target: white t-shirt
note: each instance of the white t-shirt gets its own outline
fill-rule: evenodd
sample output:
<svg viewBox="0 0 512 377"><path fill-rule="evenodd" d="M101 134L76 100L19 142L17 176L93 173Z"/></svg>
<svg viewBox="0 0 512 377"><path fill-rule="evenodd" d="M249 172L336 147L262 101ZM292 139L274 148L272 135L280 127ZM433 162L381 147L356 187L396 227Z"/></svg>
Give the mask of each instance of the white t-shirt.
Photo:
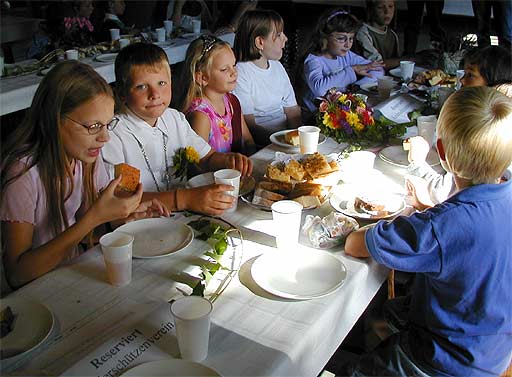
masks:
<svg viewBox="0 0 512 377"><path fill-rule="evenodd" d="M110 140L102 149L102 155L110 175L114 177L114 165L124 162L139 169L141 173L141 181L145 192L158 192L157 185L160 191L167 191L164 175L166 165L164 149L167 151L167 163L170 177L174 173L173 166L173 157L177 149L189 146L193 146L201 158L207 155L211 148L208 143L194 132L185 118L184 114L174 109L167 108L157 121L156 127L152 127L129 110L126 114L118 115L120 121L116 128L110 133ZM176 184L180 181L174 178L170 184ZM146 162L142 149L144 150L148 161ZM164 148L164 139L166 144Z"/></svg>
<svg viewBox="0 0 512 377"><path fill-rule="evenodd" d="M243 62L237 63L238 77L236 88L233 92L238 98L244 115L253 114L257 125L267 128L273 128L277 129L286 128L286 116L284 112L284 108L297 106L295 94L288 75L282 64L279 61L269 60L269 68L265 69L260 68L252 62Z"/></svg>

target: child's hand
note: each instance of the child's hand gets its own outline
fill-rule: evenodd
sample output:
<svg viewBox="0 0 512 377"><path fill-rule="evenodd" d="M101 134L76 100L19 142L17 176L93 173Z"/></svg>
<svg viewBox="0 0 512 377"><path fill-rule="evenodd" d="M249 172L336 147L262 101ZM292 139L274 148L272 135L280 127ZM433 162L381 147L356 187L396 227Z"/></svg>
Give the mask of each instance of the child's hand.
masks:
<svg viewBox="0 0 512 377"><path fill-rule="evenodd" d="M184 202L185 200L184 207L185 209L210 215L217 216L222 215L224 211L232 207L237 199L226 192L231 191L233 187L229 185L219 184L213 184L211 185L205 186L183 190L181 191Z"/></svg>
<svg viewBox="0 0 512 377"><path fill-rule="evenodd" d="M167 208L162 202L155 198L151 200L145 201L140 203L139 205L131 215L126 218L126 222L130 222L136 220L146 218L158 217L163 216L167 217L170 215L170 211Z"/></svg>
<svg viewBox="0 0 512 377"><path fill-rule="evenodd" d="M428 189L428 184L426 180L420 177L409 175L405 175L405 185L408 195L410 198L410 204L416 209L421 211L434 206L434 204L430 196Z"/></svg>
<svg viewBox="0 0 512 377"><path fill-rule="evenodd" d="M426 161L427 156L430 149L430 145L422 136L416 136L409 139L409 149L408 158L409 162L421 163Z"/></svg>
<svg viewBox="0 0 512 377"><path fill-rule="evenodd" d="M235 169L241 172L242 176L247 176L251 174L253 169L252 162L248 157L239 153L224 153L225 157L225 168L230 169Z"/></svg>
<svg viewBox="0 0 512 377"><path fill-rule="evenodd" d="M356 74L362 76L372 77L372 74L368 72L371 71L377 70L384 67L384 63L381 61L375 61L368 64L358 65L353 65L352 67Z"/></svg>

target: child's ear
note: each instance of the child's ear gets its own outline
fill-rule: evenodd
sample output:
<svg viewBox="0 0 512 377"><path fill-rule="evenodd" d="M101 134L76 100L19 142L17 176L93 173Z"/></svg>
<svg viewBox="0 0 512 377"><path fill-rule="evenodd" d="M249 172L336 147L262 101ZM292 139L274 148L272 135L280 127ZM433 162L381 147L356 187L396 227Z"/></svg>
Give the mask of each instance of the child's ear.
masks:
<svg viewBox="0 0 512 377"><path fill-rule="evenodd" d="M446 158L443 144L441 139L437 139L436 144L439 156L442 161L446 161Z"/></svg>
<svg viewBox="0 0 512 377"><path fill-rule="evenodd" d="M195 81L198 85L202 87L207 85L208 81L207 76L201 72L196 72L195 75Z"/></svg>
<svg viewBox="0 0 512 377"><path fill-rule="evenodd" d="M264 43L264 38L261 36L257 36L254 41L256 48L261 51L262 49L263 51Z"/></svg>

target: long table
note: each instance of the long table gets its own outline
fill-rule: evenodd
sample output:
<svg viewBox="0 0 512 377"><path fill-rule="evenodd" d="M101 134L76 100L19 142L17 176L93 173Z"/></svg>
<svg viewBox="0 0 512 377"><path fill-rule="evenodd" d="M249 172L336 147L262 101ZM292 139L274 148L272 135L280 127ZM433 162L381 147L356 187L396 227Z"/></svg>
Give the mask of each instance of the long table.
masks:
<svg viewBox="0 0 512 377"><path fill-rule="evenodd" d="M316 376L342 342L386 279L389 270L371 260L362 260L345 256L342 246L329 251L347 267L347 279L339 289L325 297L308 300L292 300L278 297L266 292L256 284L251 274L251 267L258 256L264 253L277 253L271 213L259 210L240 201L236 212L221 217L242 230L244 241L243 263L238 274L214 303L208 358L202 363L224 376ZM99 375L99 372L90 372L94 360L99 368L99 355L119 344L118 339L130 339L128 333L144 328L155 335L172 321L167 302L175 297L177 283L170 278L187 260L204 252L204 242L194 240L186 249L172 256L155 259L133 259L133 280L127 287L117 288L107 283L104 263L99 247L94 247L69 265L61 267L32 282L8 296L30 298L45 304L55 316L55 325L49 339L28 354L2 363L3 375ZM277 151L287 152L276 145L270 145L252 156L256 177L263 175L267 164L273 160ZM375 165L397 187L402 186L404 169L386 163L377 157ZM176 340L174 335L168 337L159 353L151 353L150 359L179 358ZM343 150L345 146L328 139L318 147L320 152L327 154ZM308 215L324 216L334 210L328 201L316 209L303 211L303 218ZM142 358L122 367L128 369L147 359ZM311 250L310 246L301 240L304 250ZM188 222L182 213L175 218Z"/></svg>
<svg viewBox="0 0 512 377"><path fill-rule="evenodd" d="M37 88L43 77L37 73L30 74L14 77L0 78L0 116L24 109L29 107ZM171 65L185 60L186 50L195 37L191 36L186 38L178 38L171 40L172 45L164 45L163 47L169 59ZM92 58L85 58L80 60L90 65L109 83L115 81L114 62L99 62ZM218 36L232 45L234 40L234 32Z"/></svg>

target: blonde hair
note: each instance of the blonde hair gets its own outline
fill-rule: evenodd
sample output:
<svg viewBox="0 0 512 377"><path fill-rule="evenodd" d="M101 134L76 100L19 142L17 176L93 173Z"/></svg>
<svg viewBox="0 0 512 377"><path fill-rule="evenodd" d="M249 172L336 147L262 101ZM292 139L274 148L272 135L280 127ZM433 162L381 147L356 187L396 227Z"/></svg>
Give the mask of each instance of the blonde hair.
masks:
<svg viewBox="0 0 512 377"><path fill-rule="evenodd" d="M203 35L192 42L187 50L184 68L185 66L184 79L184 95L180 107L183 112L186 112L195 97L202 97L202 87L196 80L196 73L201 72L206 74L209 73L211 68L213 59L212 58L216 52L224 48L232 49L228 43L215 37Z"/></svg>
<svg viewBox="0 0 512 377"><path fill-rule="evenodd" d="M446 158L447 167L454 175L467 180L473 184L494 183L512 162L512 100L491 87L468 87L462 89L449 97L441 111L437 126L438 137L442 142Z"/></svg>

